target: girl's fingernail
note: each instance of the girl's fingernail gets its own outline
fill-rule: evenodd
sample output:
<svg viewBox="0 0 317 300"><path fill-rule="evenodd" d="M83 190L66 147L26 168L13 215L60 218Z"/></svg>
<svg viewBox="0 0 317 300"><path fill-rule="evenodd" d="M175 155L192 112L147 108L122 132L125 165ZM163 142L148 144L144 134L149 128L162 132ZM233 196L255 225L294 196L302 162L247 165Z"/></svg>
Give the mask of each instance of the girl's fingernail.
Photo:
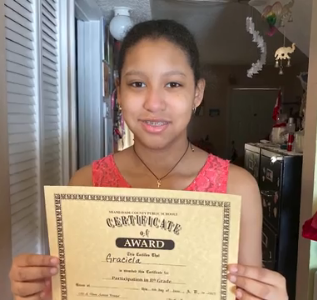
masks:
<svg viewBox="0 0 317 300"><path fill-rule="evenodd" d="M42 292L40 295L41 300L42 299L45 299L45 294L46 296L45 292Z"/></svg>
<svg viewBox="0 0 317 300"><path fill-rule="evenodd" d="M52 284L51 283L50 280L46 280L45 282L45 286L48 287Z"/></svg>
<svg viewBox="0 0 317 300"><path fill-rule="evenodd" d="M51 258L50 261L52 265L57 265L59 263L59 259L54 257L55 258Z"/></svg>
<svg viewBox="0 0 317 300"><path fill-rule="evenodd" d="M51 274L53 275L57 274L58 271L57 268L51 268L50 271Z"/></svg>
<svg viewBox="0 0 317 300"><path fill-rule="evenodd" d="M230 266L229 268L229 272L232 273L236 273L238 270L237 266Z"/></svg>
<svg viewBox="0 0 317 300"><path fill-rule="evenodd" d="M236 276L229 276L229 280L233 283L235 283L237 279Z"/></svg>
<svg viewBox="0 0 317 300"><path fill-rule="evenodd" d="M242 291L241 290L237 290L236 293L236 297L239 299L243 298L242 297Z"/></svg>

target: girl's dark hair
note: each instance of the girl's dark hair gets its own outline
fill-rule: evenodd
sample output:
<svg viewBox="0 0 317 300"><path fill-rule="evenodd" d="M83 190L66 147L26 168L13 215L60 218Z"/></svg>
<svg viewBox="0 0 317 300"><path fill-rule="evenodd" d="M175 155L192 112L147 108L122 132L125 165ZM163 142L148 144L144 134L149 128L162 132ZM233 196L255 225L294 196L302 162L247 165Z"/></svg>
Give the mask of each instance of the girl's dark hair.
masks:
<svg viewBox="0 0 317 300"><path fill-rule="evenodd" d="M172 20L152 20L143 22L137 24L131 28L122 42L118 60L118 65L119 81L121 78L121 73L125 60L126 55L129 49L136 45L138 43L145 39L150 39L154 40L161 39L165 39L179 47L186 53L189 62L194 74L195 84L200 78L200 71L199 52L194 37L186 27Z"/></svg>

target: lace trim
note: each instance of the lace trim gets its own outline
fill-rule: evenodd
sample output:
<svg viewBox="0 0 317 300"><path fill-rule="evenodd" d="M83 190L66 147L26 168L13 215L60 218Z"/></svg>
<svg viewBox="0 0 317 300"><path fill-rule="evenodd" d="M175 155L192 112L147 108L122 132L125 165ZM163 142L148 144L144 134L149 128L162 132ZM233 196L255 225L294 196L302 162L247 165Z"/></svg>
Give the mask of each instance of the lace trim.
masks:
<svg viewBox="0 0 317 300"><path fill-rule="evenodd" d="M197 191L225 193L227 192L227 188L229 169L229 161L222 159L210 154L207 159L205 164L191 184L183 190L192 191ZM112 154L102 159L94 162L92 166L93 172L93 186L100 187L116 187L131 188L131 186L124 178L120 172L115 162L113 154Z"/></svg>

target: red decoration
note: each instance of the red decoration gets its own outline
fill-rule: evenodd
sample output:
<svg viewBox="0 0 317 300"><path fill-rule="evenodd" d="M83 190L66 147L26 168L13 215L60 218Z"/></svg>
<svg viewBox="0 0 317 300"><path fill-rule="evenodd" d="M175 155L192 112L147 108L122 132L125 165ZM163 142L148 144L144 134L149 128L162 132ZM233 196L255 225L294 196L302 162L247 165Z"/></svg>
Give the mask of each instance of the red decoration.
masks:
<svg viewBox="0 0 317 300"><path fill-rule="evenodd" d="M315 215L310 219L305 222L302 228L302 236L307 239L314 240L312 241L317 241L317 213L315 213Z"/></svg>
<svg viewBox="0 0 317 300"><path fill-rule="evenodd" d="M277 97L275 107L274 105L273 113L272 117L275 122L279 121L278 120L279 115L281 106L282 95L282 91L280 90Z"/></svg>

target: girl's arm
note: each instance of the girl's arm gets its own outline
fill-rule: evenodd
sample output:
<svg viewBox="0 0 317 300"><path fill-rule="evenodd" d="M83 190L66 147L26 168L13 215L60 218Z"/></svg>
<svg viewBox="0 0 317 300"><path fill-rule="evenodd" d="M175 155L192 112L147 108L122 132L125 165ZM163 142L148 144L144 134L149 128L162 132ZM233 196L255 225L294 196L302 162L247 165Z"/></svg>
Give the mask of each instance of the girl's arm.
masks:
<svg viewBox="0 0 317 300"><path fill-rule="evenodd" d="M257 182L252 176L252 175L245 170L236 166L230 166L227 192L230 194L238 195L242 196L241 222L240 229L239 254L239 264L260 267L262 266L262 209L260 193Z"/></svg>

